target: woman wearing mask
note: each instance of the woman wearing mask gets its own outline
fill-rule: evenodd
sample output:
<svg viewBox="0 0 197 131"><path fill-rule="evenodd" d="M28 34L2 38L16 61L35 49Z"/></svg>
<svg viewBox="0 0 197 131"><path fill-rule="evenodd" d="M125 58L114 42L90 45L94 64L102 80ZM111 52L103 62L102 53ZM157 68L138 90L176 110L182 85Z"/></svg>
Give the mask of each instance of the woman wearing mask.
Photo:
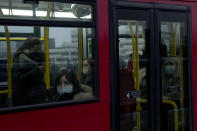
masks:
<svg viewBox="0 0 197 131"><path fill-rule="evenodd" d="M90 89L87 87L85 87L85 88L80 85L79 82L76 77L73 71L69 69L61 69L57 74L54 81L54 86L48 92L48 98L49 102L61 101L77 99L80 99L92 96L91 89Z"/></svg>

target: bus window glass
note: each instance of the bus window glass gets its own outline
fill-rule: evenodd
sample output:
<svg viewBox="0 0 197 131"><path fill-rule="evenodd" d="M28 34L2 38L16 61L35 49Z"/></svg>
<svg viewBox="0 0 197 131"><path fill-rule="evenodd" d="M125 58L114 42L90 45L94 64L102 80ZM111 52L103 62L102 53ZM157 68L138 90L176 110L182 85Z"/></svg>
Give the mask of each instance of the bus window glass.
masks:
<svg viewBox="0 0 197 131"><path fill-rule="evenodd" d="M17 37L10 37L8 41L5 37L0 37L0 73L2 74L0 77L0 107L15 106L38 104L52 102L64 101L78 99L85 99L90 98L94 96L95 80L95 69L96 61L93 54L94 54L94 45L93 41L94 29L90 28L77 28L57 27L32 27L39 29L39 31L34 32L34 35L25 36ZM21 36L21 30L29 28L29 29L33 28L30 26L28 27L18 26L12 26L12 29L16 31L12 34L19 32ZM0 26L3 32L6 26ZM49 31L49 35L45 35L47 30ZM9 33L4 32L4 34L9 35ZM10 29L8 25L8 31Z"/></svg>
<svg viewBox="0 0 197 131"><path fill-rule="evenodd" d="M149 124L148 119L149 121L148 92L148 87L147 72L148 62L149 58L147 57L146 50L146 46L148 42L146 40L146 34L147 26L145 21L129 20L118 20L119 28L118 26L119 48L119 76L120 106L120 131L131 130L137 130L138 127L143 131L149 130Z"/></svg>
<svg viewBox="0 0 197 131"><path fill-rule="evenodd" d="M89 5L77 4L69 3L49 2L45 2L39 1L37 5L37 3L33 4L29 3L24 3L23 0L1 0L0 3L0 17L6 18L21 19L34 19L40 20L47 19L59 21L92 21L92 7Z"/></svg>
<svg viewBox="0 0 197 131"><path fill-rule="evenodd" d="M162 100L162 109L161 107L162 114L161 112L162 124L163 130L188 130L189 125L188 121L189 111L188 113L189 107L188 87L187 84L187 62L188 62L186 49L187 49L185 38L185 26L183 23L177 22L161 22L161 26L160 27L161 31L160 48L160 52L161 74L161 78Z"/></svg>

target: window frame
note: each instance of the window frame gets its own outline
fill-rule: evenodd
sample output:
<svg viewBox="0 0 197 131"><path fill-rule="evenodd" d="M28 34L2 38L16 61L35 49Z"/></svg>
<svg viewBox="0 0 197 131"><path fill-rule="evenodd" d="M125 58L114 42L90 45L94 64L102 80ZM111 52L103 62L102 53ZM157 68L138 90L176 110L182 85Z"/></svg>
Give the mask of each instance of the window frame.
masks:
<svg viewBox="0 0 197 131"><path fill-rule="evenodd" d="M65 21L47 20L43 20L23 19L15 19L14 17L14 21L12 18L0 18L0 26L5 26L3 25L10 26L30 26L35 28L36 26L45 27L72 27L77 29L78 28L91 28L92 30L92 37L93 45L94 45L92 49L92 59L96 61L94 65L95 70L94 71L94 77L93 75L94 81L93 80L94 85L93 94L94 96L90 98L74 100L55 102L38 104L21 106L6 107L0 108L0 114L2 114L20 112L32 110L47 109L45 108L59 107L75 105L92 103L99 102L100 98L99 97L99 64L98 37L98 33L97 14L97 2L94 0L75 0L68 0L70 1L62 0L38 0L36 1L54 2L67 3L80 4L84 4L91 5L92 9L92 21L89 22L85 21L78 21L80 22L72 21ZM15 35L10 35L13 36Z"/></svg>

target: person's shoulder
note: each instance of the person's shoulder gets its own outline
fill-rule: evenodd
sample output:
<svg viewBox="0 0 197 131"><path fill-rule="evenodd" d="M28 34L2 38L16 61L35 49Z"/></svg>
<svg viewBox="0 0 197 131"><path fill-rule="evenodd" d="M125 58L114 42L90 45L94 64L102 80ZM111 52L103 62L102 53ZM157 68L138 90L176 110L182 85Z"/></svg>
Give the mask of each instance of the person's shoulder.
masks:
<svg viewBox="0 0 197 131"><path fill-rule="evenodd" d="M49 95L53 95L57 94L56 89L57 88L51 88L47 90L47 94Z"/></svg>

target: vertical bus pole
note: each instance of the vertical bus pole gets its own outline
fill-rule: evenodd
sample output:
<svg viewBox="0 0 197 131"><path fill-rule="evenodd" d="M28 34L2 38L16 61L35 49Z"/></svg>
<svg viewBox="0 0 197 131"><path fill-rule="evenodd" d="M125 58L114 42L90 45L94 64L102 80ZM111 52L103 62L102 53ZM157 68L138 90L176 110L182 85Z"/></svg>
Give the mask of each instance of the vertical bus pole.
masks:
<svg viewBox="0 0 197 131"><path fill-rule="evenodd" d="M139 83L139 61L138 46L138 34L139 24L140 23L136 22L136 36L135 38L131 23L130 21L127 21L130 31L131 35L132 43L133 54L132 52L133 66L133 74L134 84L134 88L138 91L140 90ZM140 118L140 103L139 101L138 103L136 99L136 103L137 119L137 131L140 131L141 130L140 121L141 121Z"/></svg>
<svg viewBox="0 0 197 131"><path fill-rule="evenodd" d="M8 105L11 106L12 104L12 70L11 72L12 68L12 62L11 51L10 36L8 28L8 26L4 26L5 33L6 37L7 45L7 64L8 78L8 98L9 102ZM0 8L0 14L2 17L3 13L2 10Z"/></svg>
<svg viewBox="0 0 197 131"><path fill-rule="evenodd" d="M45 78L46 88L49 89L50 87L50 68L49 53L49 27L44 27L44 36L45 50L45 59L46 65ZM52 7L52 3L50 3L49 2L47 11L47 15L46 19L50 19L50 14Z"/></svg>
<svg viewBox="0 0 197 131"><path fill-rule="evenodd" d="M177 58L176 55L176 33L178 25L179 24L175 23L175 28L173 24L172 28L174 27L173 31L172 29L172 33L170 36L170 52L173 57ZM178 122L180 121L176 120L175 123L175 131L178 131L179 126ZM170 31L170 25L168 27L169 29L169 33ZM180 99L181 101L181 98ZM178 111L177 112L178 114Z"/></svg>
<svg viewBox="0 0 197 131"><path fill-rule="evenodd" d="M137 91L140 91L139 80L139 60L138 45L138 35L139 27L139 23L140 22L136 21L136 38L135 36L136 40L136 44L135 42L136 46L136 77ZM141 129L140 122L141 124L141 118L140 113L141 109L139 108L141 108L140 103L139 101L136 106L137 114L137 130L140 131Z"/></svg>
<svg viewBox="0 0 197 131"><path fill-rule="evenodd" d="M79 57L78 60L78 70L77 77L80 82L82 71L83 57L83 29L82 28L78 28L78 43L79 41L78 46Z"/></svg>

